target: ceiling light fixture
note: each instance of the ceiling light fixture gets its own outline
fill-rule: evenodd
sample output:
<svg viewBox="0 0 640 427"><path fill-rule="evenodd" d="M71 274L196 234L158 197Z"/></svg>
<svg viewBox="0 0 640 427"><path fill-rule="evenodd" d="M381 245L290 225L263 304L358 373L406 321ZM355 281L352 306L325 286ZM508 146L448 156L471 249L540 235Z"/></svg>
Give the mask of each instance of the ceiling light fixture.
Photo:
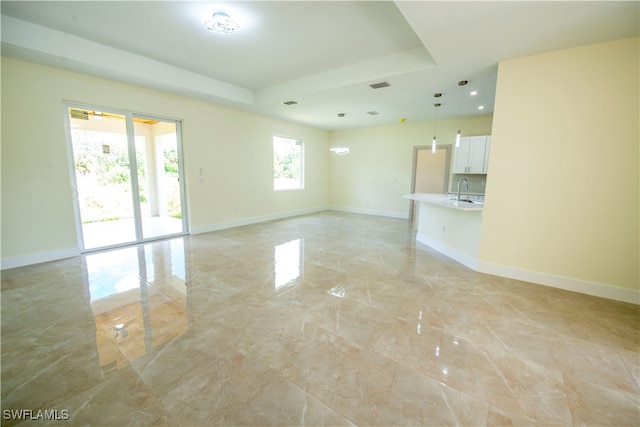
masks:
<svg viewBox="0 0 640 427"><path fill-rule="evenodd" d="M234 21L230 18L228 14L221 12L212 14L212 20L205 22L204 25L206 29L213 32L224 33L233 33L239 29L238 23Z"/></svg>
<svg viewBox="0 0 640 427"><path fill-rule="evenodd" d="M330 148L330 151L337 155L344 155L349 154L349 148L345 147L337 147L333 148Z"/></svg>
<svg viewBox="0 0 640 427"><path fill-rule="evenodd" d="M479 107L478 105L478 110L483 110L485 108L484 105L480 105Z"/></svg>
<svg viewBox="0 0 640 427"><path fill-rule="evenodd" d="M474 90L469 93L471 94L469 95L474 96L478 94L478 91L476 90Z"/></svg>

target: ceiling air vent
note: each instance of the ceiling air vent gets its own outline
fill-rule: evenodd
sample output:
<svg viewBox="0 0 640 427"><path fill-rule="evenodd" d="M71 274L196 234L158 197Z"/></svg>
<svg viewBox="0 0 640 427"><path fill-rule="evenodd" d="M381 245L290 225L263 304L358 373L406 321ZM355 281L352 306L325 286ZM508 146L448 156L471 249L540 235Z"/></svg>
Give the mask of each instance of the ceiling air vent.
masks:
<svg viewBox="0 0 640 427"><path fill-rule="evenodd" d="M373 84L370 85L371 88L376 89L387 87L391 86L390 85L387 81Z"/></svg>
<svg viewBox="0 0 640 427"><path fill-rule="evenodd" d="M299 102L292 100L288 101L283 102L284 105L295 105L299 104Z"/></svg>
<svg viewBox="0 0 640 427"><path fill-rule="evenodd" d="M72 119L89 120L88 113L88 111L84 110L70 108L70 116Z"/></svg>

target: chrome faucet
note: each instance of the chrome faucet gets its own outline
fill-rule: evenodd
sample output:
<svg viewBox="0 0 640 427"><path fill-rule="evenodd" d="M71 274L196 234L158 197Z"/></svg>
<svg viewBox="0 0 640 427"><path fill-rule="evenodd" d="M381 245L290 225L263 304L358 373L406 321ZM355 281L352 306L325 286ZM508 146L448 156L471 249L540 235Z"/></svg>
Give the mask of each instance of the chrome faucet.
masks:
<svg viewBox="0 0 640 427"><path fill-rule="evenodd" d="M466 178L462 178L458 181L457 190L457 201L460 201L460 187L461 183L465 182L465 191L469 191L469 179L465 177Z"/></svg>

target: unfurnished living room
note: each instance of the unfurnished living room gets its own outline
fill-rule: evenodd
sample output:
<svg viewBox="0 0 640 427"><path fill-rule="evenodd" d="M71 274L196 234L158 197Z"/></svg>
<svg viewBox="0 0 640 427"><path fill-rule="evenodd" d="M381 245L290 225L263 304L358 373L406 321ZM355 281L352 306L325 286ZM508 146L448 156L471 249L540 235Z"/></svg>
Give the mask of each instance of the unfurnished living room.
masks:
<svg viewBox="0 0 640 427"><path fill-rule="evenodd" d="M180 426L410 426L639 426L640 417L640 2L634 1L232 1L1 1L1 425Z"/></svg>

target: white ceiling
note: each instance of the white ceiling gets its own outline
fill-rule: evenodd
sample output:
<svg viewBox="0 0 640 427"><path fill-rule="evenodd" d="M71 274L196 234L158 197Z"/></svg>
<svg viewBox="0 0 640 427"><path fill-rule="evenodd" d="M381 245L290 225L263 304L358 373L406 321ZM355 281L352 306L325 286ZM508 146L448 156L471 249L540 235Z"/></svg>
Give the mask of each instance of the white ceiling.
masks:
<svg viewBox="0 0 640 427"><path fill-rule="evenodd" d="M493 111L498 60L639 35L640 1L533 2L509 1L490 2L478 1L235 1L231 2L153 1L2 1L2 55L77 71L256 112L325 129L338 129L394 124L404 117L409 122L432 120L437 114L433 104L439 101L438 118L487 114ZM239 23L240 29L234 34L211 33L202 24L218 11L224 11ZM368 84L387 81L391 86L373 91ZM297 100L299 105L285 106L282 101ZM469 80L465 88L458 87L458 80ZM468 95L471 89L479 91L475 97ZM444 95L437 100L433 95L438 91Z"/></svg>

